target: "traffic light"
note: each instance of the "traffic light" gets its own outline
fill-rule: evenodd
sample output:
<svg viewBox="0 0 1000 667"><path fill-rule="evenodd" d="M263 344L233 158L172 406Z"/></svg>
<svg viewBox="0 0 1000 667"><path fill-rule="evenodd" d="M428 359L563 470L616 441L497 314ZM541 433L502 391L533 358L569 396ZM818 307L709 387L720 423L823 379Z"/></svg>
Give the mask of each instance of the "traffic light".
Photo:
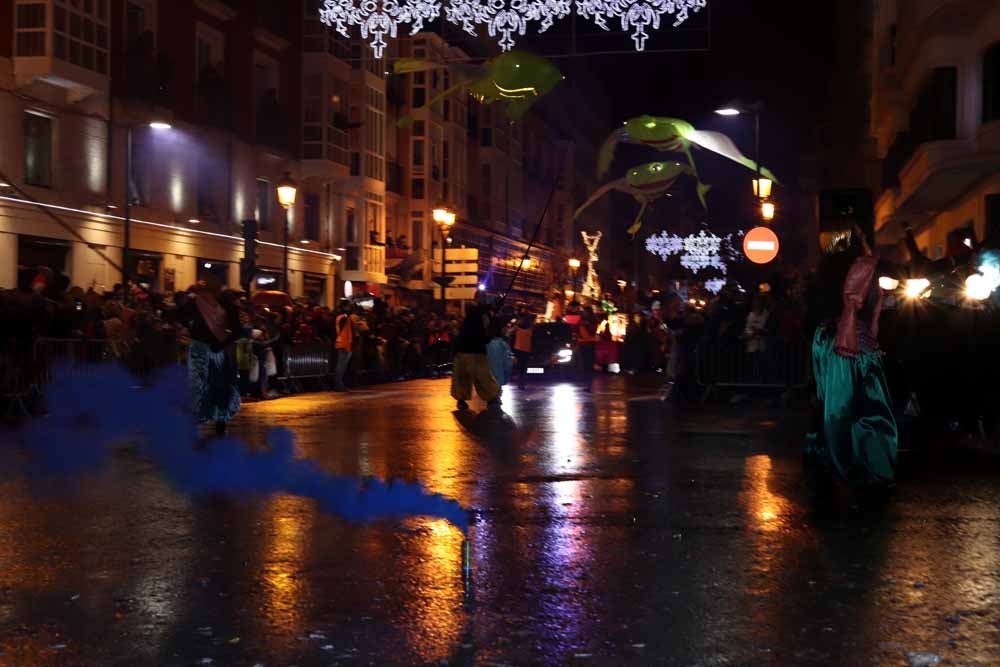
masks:
<svg viewBox="0 0 1000 667"><path fill-rule="evenodd" d="M870 190L863 188L840 188L820 191L818 197L818 209L819 231L821 247L825 249L831 245L831 240L852 230L855 224L861 229L871 247L875 246L873 197Z"/></svg>
<svg viewBox="0 0 1000 667"><path fill-rule="evenodd" d="M256 244L258 233L257 221L252 219L242 221L244 245L244 256L241 262L241 283L245 291L249 293L252 280L256 272Z"/></svg>

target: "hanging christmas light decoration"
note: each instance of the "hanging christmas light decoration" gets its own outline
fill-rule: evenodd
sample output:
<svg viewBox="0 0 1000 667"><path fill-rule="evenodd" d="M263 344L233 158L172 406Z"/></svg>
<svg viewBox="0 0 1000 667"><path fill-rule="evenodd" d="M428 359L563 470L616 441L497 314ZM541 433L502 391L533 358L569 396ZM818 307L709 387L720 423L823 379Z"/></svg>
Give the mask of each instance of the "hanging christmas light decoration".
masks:
<svg viewBox="0 0 1000 667"><path fill-rule="evenodd" d="M719 279L711 279L704 281L704 286L706 290L713 294L718 294L722 290L726 283L725 279L717 278Z"/></svg>
<svg viewBox="0 0 1000 667"><path fill-rule="evenodd" d="M632 36L637 51L643 51L649 35L645 30L649 27L659 29L662 14L672 15L674 19L673 26L678 27L689 18L691 12L697 12L707 4L706 0L576 0L577 13L582 17L591 20L604 30L609 30L606 19L619 18L623 31L633 30Z"/></svg>
<svg viewBox="0 0 1000 667"><path fill-rule="evenodd" d="M578 15L592 21L605 30L609 30L608 19L619 19L623 31L631 31L636 50L643 51L649 35L648 28L659 29L662 15L673 16L673 27L679 26L707 5L707 0L446 0L445 14L448 20L475 37L477 25L486 25L490 37L499 38L499 46L504 51L510 50L515 42L515 35L524 36L530 23L539 22L538 32L545 32L558 19L569 17L574 3ZM319 11L321 21L345 37L349 37L348 26L359 26L362 38L367 40L371 34L370 44L376 58L382 58L386 35L395 39L400 24L410 25L410 35L422 31L425 22L439 17L442 4L439 0L325 0Z"/></svg>
<svg viewBox="0 0 1000 667"><path fill-rule="evenodd" d="M680 253L684 247L684 242L681 237L674 235L669 235L665 232L661 232L661 234L648 237L646 241L646 248L648 252L658 255L661 259L665 261L671 256Z"/></svg>
<svg viewBox="0 0 1000 667"><path fill-rule="evenodd" d="M473 36L477 35L476 26L485 24L489 35L494 38L500 35L499 46L504 51L509 51L514 45L514 35L525 35L530 22L540 21L538 32L542 33L552 26L554 21L569 16L572 4L570 0L450 0L445 8L446 16L451 22L462 27L464 31Z"/></svg>
<svg viewBox="0 0 1000 667"><path fill-rule="evenodd" d="M646 247L648 251L659 256L664 261L673 255L680 255L680 262L681 266L696 273L709 268L715 268L725 275L728 270L727 265L722 256L724 242L731 244L731 235L724 239L703 230L699 234L681 237L664 232L647 238Z"/></svg>
<svg viewBox="0 0 1000 667"><path fill-rule="evenodd" d="M354 0L325 0L319 11L321 23L336 29L342 36L349 38L348 25L359 25L362 38L367 40L371 34L371 44L375 58L381 59L386 45L384 37L396 38L399 24L410 24L410 35L422 31L424 22L436 19L440 15L441 3L431 0L362 0L356 6Z"/></svg>

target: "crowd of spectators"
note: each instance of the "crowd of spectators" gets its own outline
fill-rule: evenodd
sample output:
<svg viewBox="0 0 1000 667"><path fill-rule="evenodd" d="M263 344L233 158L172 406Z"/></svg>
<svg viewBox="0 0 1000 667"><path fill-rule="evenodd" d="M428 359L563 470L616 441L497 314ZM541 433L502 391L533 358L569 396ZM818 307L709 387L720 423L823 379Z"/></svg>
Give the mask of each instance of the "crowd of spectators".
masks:
<svg viewBox="0 0 1000 667"><path fill-rule="evenodd" d="M626 372L639 373L656 370L663 372L681 388L677 395L693 396L696 390L694 372L696 350L700 345L711 346L717 350L725 350L729 357L740 355L749 360L762 359L775 352L799 348L806 340L809 315L806 305L806 289L802 280L794 278L760 285L752 292L747 292L734 282L727 283L716 295L704 300L673 291L654 298L649 307L633 313L629 321L622 351L622 367Z"/></svg>
<svg viewBox="0 0 1000 667"><path fill-rule="evenodd" d="M118 285L106 293L70 285L68 278L43 269L21 279L24 289L0 291L0 358L26 365L37 356L35 348L40 340L94 342L95 346L79 348L88 354L117 359L134 372L145 373L165 365L185 361L188 336L178 314L192 291L164 294ZM347 383L354 385L444 374L452 358L452 345L460 323L458 316L405 308L391 309L384 300L374 296L366 308L352 308L355 333ZM336 315L333 308L300 302L277 305L254 304L243 292L228 290L222 297L237 307L244 330L233 351L240 369L241 388L245 396L271 398L294 390L296 385L284 381L285 351L294 345L312 345L316 350L334 346Z"/></svg>

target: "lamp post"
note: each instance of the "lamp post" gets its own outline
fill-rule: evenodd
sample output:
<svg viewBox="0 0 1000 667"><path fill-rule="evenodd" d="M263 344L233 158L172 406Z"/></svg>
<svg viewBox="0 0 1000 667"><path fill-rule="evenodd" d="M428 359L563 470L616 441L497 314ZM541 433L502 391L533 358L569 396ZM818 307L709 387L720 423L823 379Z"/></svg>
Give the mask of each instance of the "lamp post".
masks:
<svg viewBox="0 0 1000 667"><path fill-rule="evenodd" d="M434 222L438 225L441 237L441 251L442 255L441 264L441 272L439 281L441 289L441 309L442 315L446 310L446 287L447 283L446 270L446 250L448 237L456 219L456 213L445 204L440 204L433 209L432 215Z"/></svg>
<svg viewBox="0 0 1000 667"><path fill-rule="evenodd" d="M567 263L572 271L573 276L572 281L574 294L579 290L579 286L578 282L579 276L579 270L581 266L581 261L576 258L570 258Z"/></svg>
<svg viewBox="0 0 1000 667"><path fill-rule="evenodd" d="M123 239L122 262L122 285L126 295L128 288L131 235L131 215L132 195L131 188L133 181L132 156L133 152L133 131L137 124L128 124L126 130L125 182ZM163 121L155 120L144 125L155 131L163 131L171 129L171 125Z"/></svg>
<svg viewBox="0 0 1000 667"><path fill-rule="evenodd" d="M749 113L753 115L754 121L754 160L756 164L756 177L752 182L754 195L762 204L761 212L765 221L773 220L774 205L769 202L773 184L771 180L762 176L762 172L760 140L760 118L763 105L760 101L743 106L736 104L717 109L716 114L724 116L735 116ZM771 217L766 217L769 211Z"/></svg>
<svg viewBox="0 0 1000 667"><path fill-rule="evenodd" d="M284 220L283 275L283 287L286 293L290 295L288 269L289 237L289 209L293 207L295 203L297 195L297 186L289 172L286 172L283 178L279 183L277 187L277 196L279 203L284 208Z"/></svg>

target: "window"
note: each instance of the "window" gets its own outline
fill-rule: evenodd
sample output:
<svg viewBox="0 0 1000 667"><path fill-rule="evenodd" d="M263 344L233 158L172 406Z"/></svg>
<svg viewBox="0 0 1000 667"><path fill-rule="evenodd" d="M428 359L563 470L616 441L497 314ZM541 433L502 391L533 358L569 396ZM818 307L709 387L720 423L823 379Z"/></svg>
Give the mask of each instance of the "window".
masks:
<svg viewBox="0 0 1000 667"><path fill-rule="evenodd" d="M270 223L272 218L273 200L272 190L270 180L259 178L256 181L256 203L255 216L260 230L266 230L270 228Z"/></svg>
<svg viewBox="0 0 1000 667"><path fill-rule="evenodd" d="M348 124L348 95L349 87L347 81L331 76L328 81L328 100L327 153L327 159L345 165L349 165L349 140L347 128Z"/></svg>
<svg viewBox="0 0 1000 667"><path fill-rule="evenodd" d="M349 244L357 244L357 233L355 211L353 207L349 207L346 209L345 220L345 232L346 242Z"/></svg>
<svg viewBox="0 0 1000 667"><path fill-rule="evenodd" d="M365 125L364 123L366 147L365 176L374 180L385 181L385 173L384 147L385 139L385 95L374 88L366 87L367 103L365 110Z"/></svg>
<svg viewBox="0 0 1000 667"><path fill-rule="evenodd" d="M304 202L304 234L303 238L310 240L319 240L320 220L320 197L316 194L306 194Z"/></svg>
<svg viewBox="0 0 1000 667"><path fill-rule="evenodd" d="M225 77L225 39L223 34L202 24L197 24L196 29L195 49L196 61L195 74L199 82L203 82L207 76L215 75L220 78Z"/></svg>
<svg viewBox="0 0 1000 667"><path fill-rule="evenodd" d="M220 218L217 202L217 194L223 191L219 184L224 181L221 177L223 167L222 160L216 158L210 146L204 144L198 152L197 161L197 201L199 218L203 220L216 220Z"/></svg>
<svg viewBox="0 0 1000 667"><path fill-rule="evenodd" d="M23 57L46 56L45 46L46 30L46 5L42 3L33 3L17 5L15 18L16 38L16 56Z"/></svg>
<svg viewBox="0 0 1000 667"><path fill-rule="evenodd" d="M491 147L493 144L493 135L491 127L484 127L481 131L481 146L486 147Z"/></svg>
<svg viewBox="0 0 1000 667"><path fill-rule="evenodd" d="M263 54L258 52L254 54L255 71L254 86L254 95L258 105L268 96L274 95L276 99L279 88L279 73L277 61Z"/></svg>
<svg viewBox="0 0 1000 667"><path fill-rule="evenodd" d="M424 189L424 179L416 178L411 180L411 197L415 199L424 199L425 194Z"/></svg>
<svg viewBox="0 0 1000 667"><path fill-rule="evenodd" d="M424 149L425 143L423 139L413 141L413 167L423 167L425 162Z"/></svg>
<svg viewBox="0 0 1000 667"><path fill-rule="evenodd" d="M381 236L380 231L381 205L370 202L365 202L366 218L366 227L368 235L367 241L373 245L381 241Z"/></svg>
<svg viewBox="0 0 1000 667"><path fill-rule="evenodd" d="M81 2L77 0L56 0L51 6L52 56L103 75L108 74L109 52L110 47L107 6L108 0L93 0L89 2ZM16 15L16 52L17 56L30 55L46 55L45 38L46 17L45 6L33 3L18 5Z"/></svg>
<svg viewBox="0 0 1000 667"><path fill-rule="evenodd" d="M443 144L442 155L443 155L442 162L442 175L446 180L449 176L450 162L450 157L449 142L444 140Z"/></svg>
<svg viewBox="0 0 1000 667"><path fill-rule="evenodd" d="M1000 41L989 48L984 56L983 69L983 123L1000 120Z"/></svg>
<svg viewBox="0 0 1000 667"><path fill-rule="evenodd" d="M52 120L47 117L29 112L24 114L24 179L27 184L47 187L51 186L52 144Z"/></svg>
<svg viewBox="0 0 1000 667"><path fill-rule="evenodd" d="M149 32L155 36L154 6L152 0L127 0L125 14L125 39L128 46L135 44L144 33ZM71 0L63 2L75 6L80 4L78 0Z"/></svg>
<svg viewBox="0 0 1000 667"><path fill-rule="evenodd" d="M424 106L426 101L426 95L425 88L414 88L413 92L412 107L416 109Z"/></svg>
<svg viewBox="0 0 1000 667"><path fill-rule="evenodd" d="M423 232L424 222L420 219L412 219L412 235L410 243L413 250L422 250Z"/></svg>

